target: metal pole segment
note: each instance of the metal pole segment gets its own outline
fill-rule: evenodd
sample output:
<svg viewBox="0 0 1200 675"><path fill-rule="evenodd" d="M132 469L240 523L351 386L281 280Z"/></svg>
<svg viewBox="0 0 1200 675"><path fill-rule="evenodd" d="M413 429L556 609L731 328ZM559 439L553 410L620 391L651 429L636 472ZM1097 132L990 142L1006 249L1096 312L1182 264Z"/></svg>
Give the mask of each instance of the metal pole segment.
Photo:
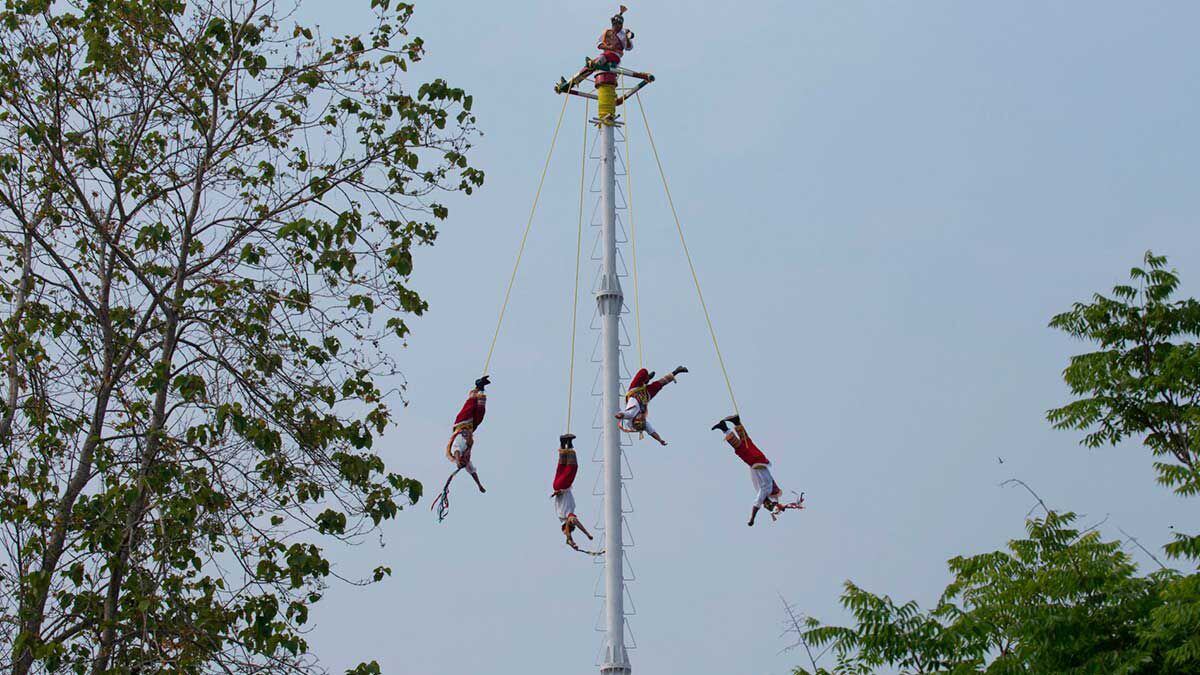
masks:
<svg viewBox="0 0 1200 675"><path fill-rule="evenodd" d="M603 273L597 296L598 310L602 318L603 360L603 424L605 499L605 557L606 635L604 654L600 672L607 675L630 675L631 669L624 641L624 612L622 484L620 433L614 416L621 408L619 385L620 369L618 322L623 303L623 295L617 274L616 257L616 224L614 120L601 118L600 126L603 259Z"/></svg>

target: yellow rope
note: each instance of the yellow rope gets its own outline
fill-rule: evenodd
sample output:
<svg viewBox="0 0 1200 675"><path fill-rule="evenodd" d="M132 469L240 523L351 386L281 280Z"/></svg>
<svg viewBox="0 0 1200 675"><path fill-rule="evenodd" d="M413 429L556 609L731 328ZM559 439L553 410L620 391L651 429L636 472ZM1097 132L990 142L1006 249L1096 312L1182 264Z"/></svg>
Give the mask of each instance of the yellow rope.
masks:
<svg viewBox="0 0 1200 675"><path fill-rule="evenodd" d="M565 113L569 97L564 95L563 105L552 137L552 141L538 185L529 216L522 238L512 273L506 291L483 371L483 375L487 375L498 337L525 248L537 207Z"/></svg>
<svg viewBox="0 0 1200 675"><path fill-rule="evenodd" d="M637 237L633 206L631 151L631 136L632 128L629 124L625 128L626 161L627 195L627 210L630 226L635 306L635 328L636 332L639 370L644 366L642 328L640 310L640 292L638 272Z"/></svg>
<svg viewBox="0 0 1200 675"><path fill-rule="evenodd" d="M723 373L729 394L735 413L740 414L729 376L717 339L714 327L701 290L700 282L685 239L680 219L676 210L666 176L650 128L645 110L639 95L635 95L658 168L672 214L674 218L682 248L686 257L719 363Z"/></svg>
<svg viewBox="0 0 1200 675"><path fill-rule="evenodd" d="M575 266L575 276L571 322L569 376L567 396L567 408L566 433L570 434L573 408L573 388L575 364L577 317L580 280L581 252L584 212L586 175L588 148L587 141L587 132L589 124L589 102L585 98L584 119L583 150L581 163L580 186L577 231L577 240Z"/></svg>

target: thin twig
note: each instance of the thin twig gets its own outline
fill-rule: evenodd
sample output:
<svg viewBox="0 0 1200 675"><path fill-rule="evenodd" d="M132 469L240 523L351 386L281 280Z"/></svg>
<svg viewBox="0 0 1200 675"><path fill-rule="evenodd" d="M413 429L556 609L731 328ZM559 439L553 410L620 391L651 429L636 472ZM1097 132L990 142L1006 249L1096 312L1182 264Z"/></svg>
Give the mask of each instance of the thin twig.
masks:
<svg viewBox="0 0 1200 675"><path fill-rule="evenodd" d="M814 673L818 672L819 668L817 664L817 659L814 655L808 642L804 636L804 632L799 619L790 605L784 598L781 593L777 593L792 625L785 633L794 631L797 637L797 642L784 649L781 653L789 651L798 646L803 646L810 660Z"/></svg>
<svg viewBox="0 0 1200 675"><path fill-rule="evenodd" d="M1029 492L1037 501L1039 506L1049 515L1051 511L1041 497L1026 483L1022 480L1015 478L1011 478L999 484L1002 488L1015 484L1019 485ZM1037 506L1032 508L1027 516L1036 510Z"/></svg>
<svg viewBox="0 0 1200 675"><path fill-rule="evenodd" d="M1170 570L1173 569L1168 567L1150 551L1140 543L1138 539L1128 533L1122 528L1118 526L1118 530L1131 542L1155 562L1163 570Z"/></svg>

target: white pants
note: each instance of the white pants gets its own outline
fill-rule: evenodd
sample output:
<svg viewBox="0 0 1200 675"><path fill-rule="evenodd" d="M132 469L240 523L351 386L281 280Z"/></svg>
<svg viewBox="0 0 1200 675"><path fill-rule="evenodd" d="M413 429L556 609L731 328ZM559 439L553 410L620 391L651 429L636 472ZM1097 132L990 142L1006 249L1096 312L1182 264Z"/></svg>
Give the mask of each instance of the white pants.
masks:
<svg viewBox="0 0 1200 675"><path fill-rule="evenodd" d="M458 434L455 439L452 445L452 454L454 455L456 466L458 458L463 456L468 450L468 445L466 440L462 434ZM472 475L476 475L476 469L472 461L468 461L464 468Z"/></svg>
<svg viewBox="0 0 1200 675"><path fill-rule="evenodd" d="M754 504L755 508L762 507L765 500L779 495L782 491L776 489L774 479L767 466L758 466L750 468L750 472L752 483L756 491L756 498Z"/></svg>
<svg viewBox="0 0 1200 675"><path fill-rule="evenodd" d="M565 523L568 517L575 512L576 503L571 489L561 491L554 495L554 504L557 515L560 521Z"/></svg>
<svg viewBox="0 0 1200 675"><path fill-rule="evenodd" d="M643 408L639 401L635 398L630 398L627 403L625 410L618 414L621 419L625 420L629 423L625 426L632 430L632 422L634 418L643 413ZM653 436L656 432L650 423L647 415L644 419L645 428L644 432Z"/></svg>

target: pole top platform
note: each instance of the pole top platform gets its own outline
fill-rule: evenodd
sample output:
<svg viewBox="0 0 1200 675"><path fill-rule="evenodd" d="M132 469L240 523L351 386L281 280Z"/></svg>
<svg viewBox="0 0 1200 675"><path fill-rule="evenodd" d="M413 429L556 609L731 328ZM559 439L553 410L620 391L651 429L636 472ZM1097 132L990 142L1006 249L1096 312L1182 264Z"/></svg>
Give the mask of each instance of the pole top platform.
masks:
<svg viewBox="0 0 1200 675"><path fill-rule="evenodd" d="M555 93L572 95L598 101L598 94L582 91L577 87L594 74L609 73L629 77L640 81L637 85L616 98L615 102L616 106L620 106L638 92L656 80L652 73L635 71L617 66L612 65L592 68L578 75L573 80L567 81L564 77L555 87ZM616 86L614 85L600 84L596 86Z"/></svg>

